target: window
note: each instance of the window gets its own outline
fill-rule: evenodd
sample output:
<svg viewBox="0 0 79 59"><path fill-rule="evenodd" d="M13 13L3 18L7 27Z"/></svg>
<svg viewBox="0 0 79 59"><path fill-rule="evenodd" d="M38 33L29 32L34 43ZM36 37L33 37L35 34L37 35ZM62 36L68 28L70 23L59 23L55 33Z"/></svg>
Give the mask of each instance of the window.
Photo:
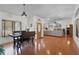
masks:
<svg viewBox="0 0 79 59"><path fill-rule="evenodd" d="M13 31L21 31L21 22L17 21L6 20L2 20L2 36L5 37L11 35L9 34L13 34Z"/></svg>

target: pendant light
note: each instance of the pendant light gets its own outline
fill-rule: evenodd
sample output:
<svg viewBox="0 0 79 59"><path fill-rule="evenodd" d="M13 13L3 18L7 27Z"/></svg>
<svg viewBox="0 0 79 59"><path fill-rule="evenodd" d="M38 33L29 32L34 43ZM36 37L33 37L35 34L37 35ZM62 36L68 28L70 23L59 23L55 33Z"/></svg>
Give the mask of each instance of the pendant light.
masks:
<svg viewBox="0 0 79 59"><path fill-rule="evenodd" d="M25 4L23 4L23 14L22 12L21 16L27 16L27 14L25 12Z"/></svg>

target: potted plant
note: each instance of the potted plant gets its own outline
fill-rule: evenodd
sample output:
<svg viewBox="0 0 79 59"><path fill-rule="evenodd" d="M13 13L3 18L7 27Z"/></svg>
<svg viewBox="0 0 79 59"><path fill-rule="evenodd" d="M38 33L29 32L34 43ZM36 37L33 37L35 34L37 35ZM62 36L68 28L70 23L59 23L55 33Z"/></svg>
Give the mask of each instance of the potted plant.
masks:
<svg viewBox="0 0 79 59"><path fill-rule="evenodd" d="M4 50L2 45L0 45L0 55L4 55L4 51L6 50Z"/></svg>

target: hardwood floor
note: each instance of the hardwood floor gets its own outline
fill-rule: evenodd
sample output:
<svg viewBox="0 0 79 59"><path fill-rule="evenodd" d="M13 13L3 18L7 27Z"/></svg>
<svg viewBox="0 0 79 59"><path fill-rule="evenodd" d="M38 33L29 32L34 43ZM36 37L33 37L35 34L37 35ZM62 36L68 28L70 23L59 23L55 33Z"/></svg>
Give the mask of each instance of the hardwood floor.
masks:
<svg viewBox="0 0 79 59"><path fill-rule="evenodd" d="M79 53L79 47L78 49L72 37L69 36L65 37L60 37L48 36L44 36L44 38L38 39L35 40L35 47L34 49L31 45L25 46L26 47L22 49L22 51L21 55L78 55ZM6 44L8 45L4 45L5 50L5 54L9 55L13 55L14 50L13 49L13 45L11 44Z"/></svg>
<svg viewBox="0 0 79 59"><path fill-rule="evenodd" d="M40 50L39 50L38 54L52 54L56 55L59 54L68 54L66 55L71 54L76 54L76 49L75 51L73 47L75 44L72 38L66 39L68 38L63 37L59 38L60 37L52 37L46 36L44 41L45 45L45 48L44 48Z"/></svg>

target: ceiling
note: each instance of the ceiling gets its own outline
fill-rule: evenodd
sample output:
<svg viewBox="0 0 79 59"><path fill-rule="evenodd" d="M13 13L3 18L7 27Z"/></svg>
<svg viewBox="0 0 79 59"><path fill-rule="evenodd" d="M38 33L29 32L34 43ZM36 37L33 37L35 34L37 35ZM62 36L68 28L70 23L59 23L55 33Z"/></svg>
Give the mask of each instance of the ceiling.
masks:
<svg viewBox="0 0 79 59"><path fill-rule="evenodd" d="M30 16L35 15L39 16L43 18L47 18L58 17L72 17L73 16L76 5L77 4L29 4L27 5L26 3L25 10L27 15ZM17 15L21 15L23 11L23 5L21 4L0 4L0 11L6 12Z"/></svg>

